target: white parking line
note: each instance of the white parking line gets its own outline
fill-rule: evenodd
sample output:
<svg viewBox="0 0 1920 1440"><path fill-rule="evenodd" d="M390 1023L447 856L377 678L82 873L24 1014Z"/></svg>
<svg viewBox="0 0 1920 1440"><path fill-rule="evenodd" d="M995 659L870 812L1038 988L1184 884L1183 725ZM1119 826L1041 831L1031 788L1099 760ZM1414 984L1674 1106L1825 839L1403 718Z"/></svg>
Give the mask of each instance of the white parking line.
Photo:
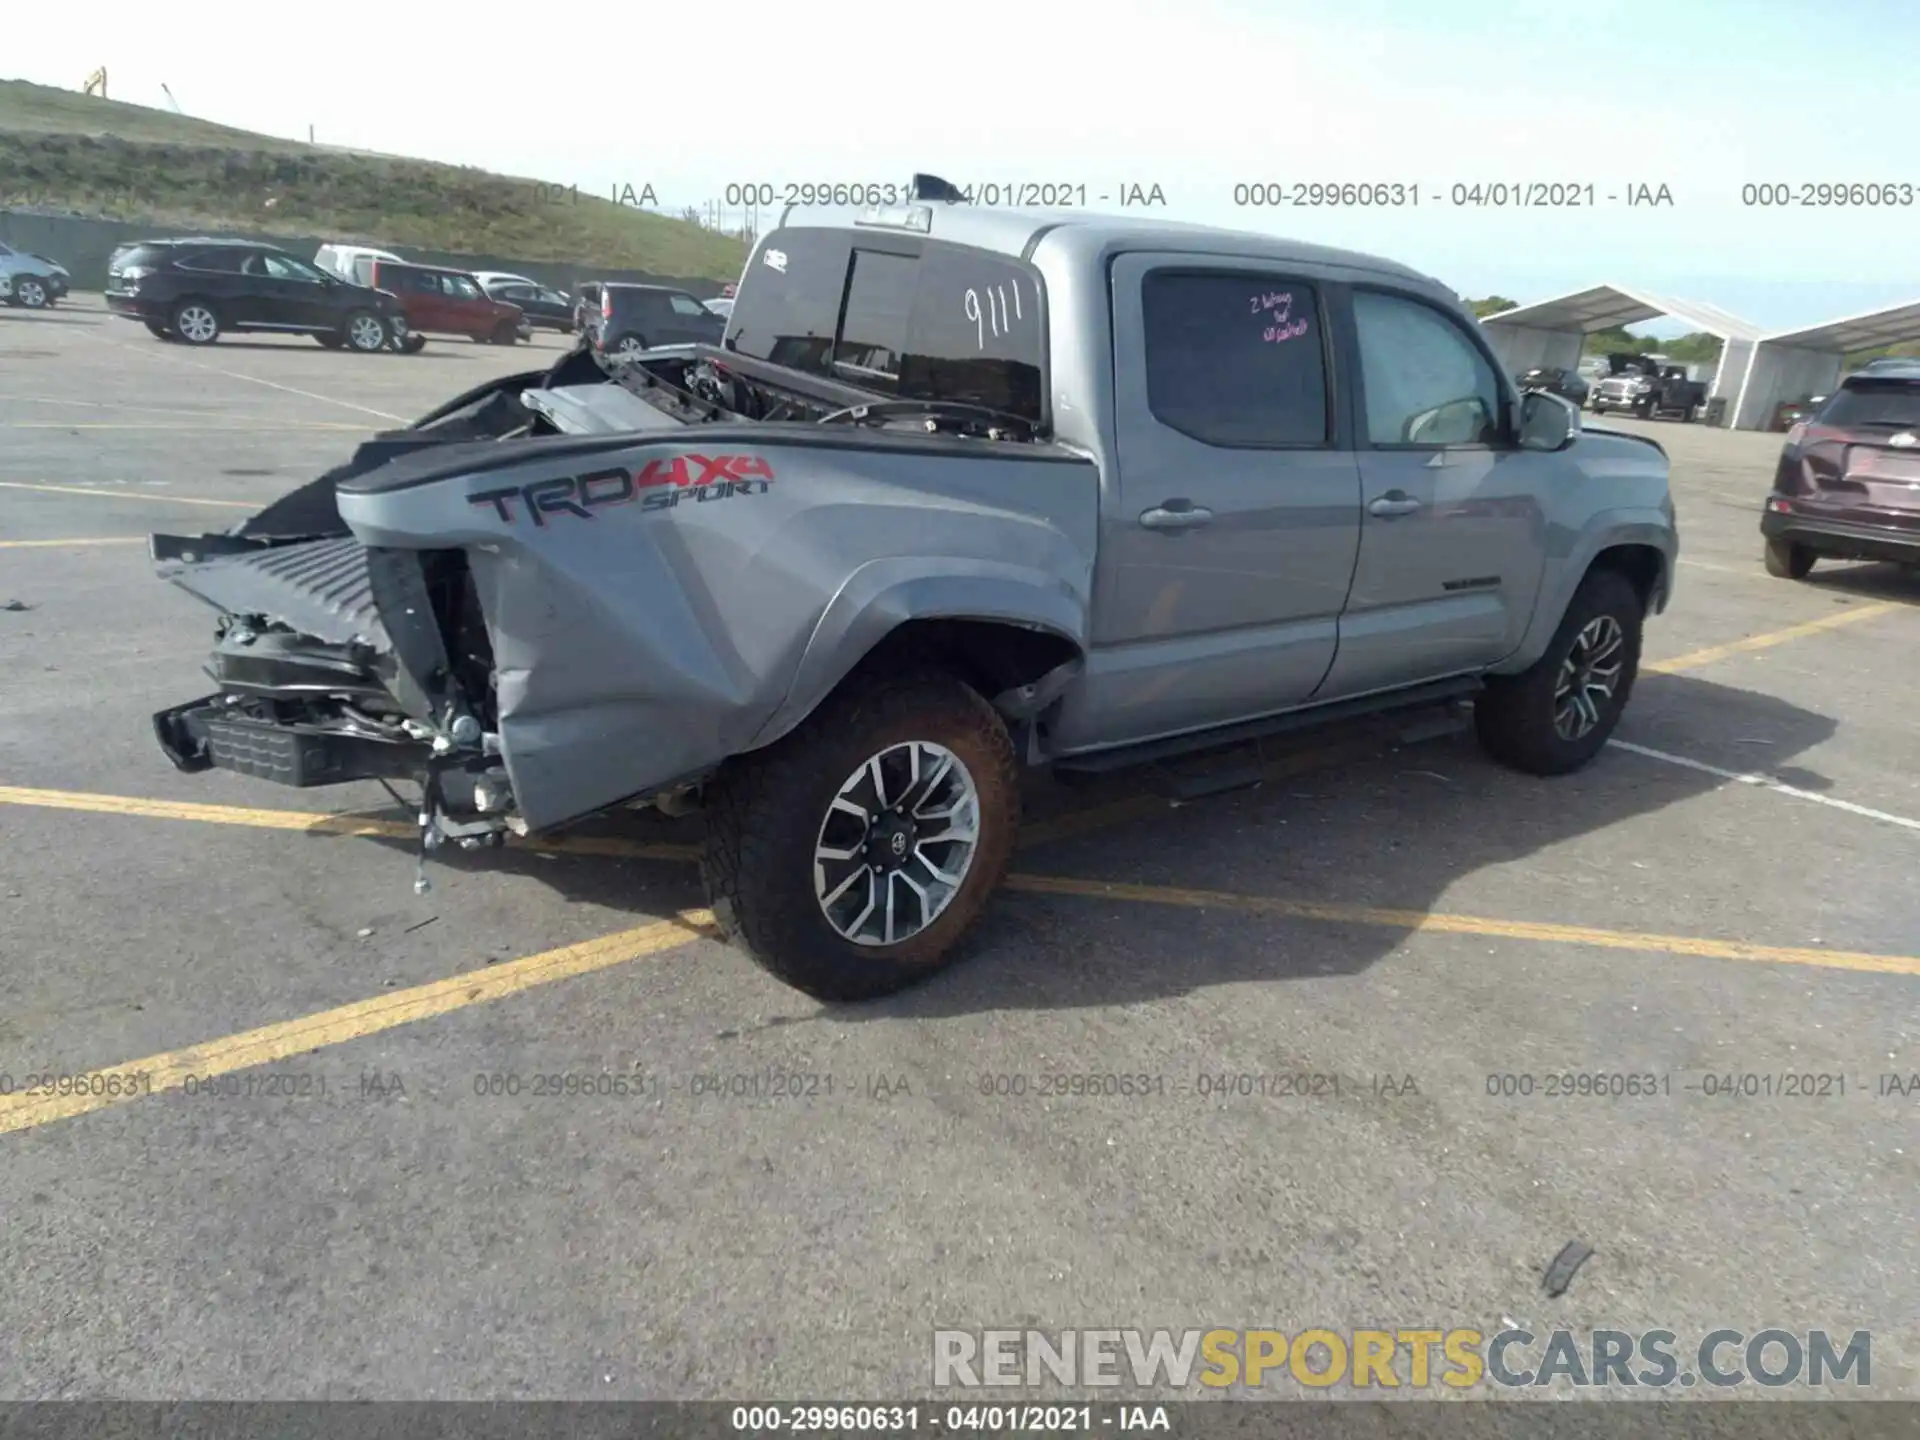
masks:
<svg viewBox="0 0 1920 1440"><path fill-rule="evenodd" d="M97 342L138 355L187 366L249 383L253 383L324 403L341 406L382 418L404 422L405 417L277 382L192 361L170 351L150 350L96 336L88 336Z"/></svg>
<svg viewBox="0 0 1920 1440"><path fill-rule="evenodd" d="M1611 746L1631 753L1709 774L1730 781L1766 789L1920 833L1920 821L1892 814L1790 785L1765 775L1732 771L1689 758L1619 740L1611 740Z"/></svg>

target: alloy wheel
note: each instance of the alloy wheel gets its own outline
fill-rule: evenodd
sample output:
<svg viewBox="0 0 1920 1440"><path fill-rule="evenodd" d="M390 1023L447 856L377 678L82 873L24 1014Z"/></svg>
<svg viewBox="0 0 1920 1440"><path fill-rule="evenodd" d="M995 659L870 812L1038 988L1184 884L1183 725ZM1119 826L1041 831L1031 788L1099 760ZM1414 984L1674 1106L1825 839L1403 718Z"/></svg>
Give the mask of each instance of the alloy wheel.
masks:
<svg viewBox="0 0 1920 1440"><path fill-rule="evenodd" d="M863 763L839 787L818 833L814 855L815 894L824 917L842 938L862 946L892 946L914 937L935 922L956 897L970 870L980 837L980 797L972 774L956 754L937 743L914 741L890 746Z"/></svg>
<svg viewBox="0 0 1920 1440"><path fill-rule="evenodd" d="M14 296L24 308L33 309L43 308L47 302L47 292L43 283L36 278L28 276L17 277L14 284Z"/></svg>
<svg viewBox="0 0 1920 1440"><path fill-rule="evenodd" d="M176 318L175 329L184 338L194 343L205 343L217 336L218 322L210 309L202 305L191 305L184 308Z"/></svg>
<svg viewBox="0 0 1920 1440"><path fill-rule="evenodd" d="M377 318L370 315L360 315L352 321L349 328L349 340L355 349L363 351L379 350L386 344L387 336L385 328Z"/></svg>
<svg viewBox="0 0 1920 1440"><path fill-rule="evenodd" d="M1619 687L1624 662L1625 633L1613 615L1600 615L1589 621L1578 633L1557 674L1553 703L1553 722L1556 733L1565 741L1581 740L1601 723L1606 707L1613 702Z"/></svg>

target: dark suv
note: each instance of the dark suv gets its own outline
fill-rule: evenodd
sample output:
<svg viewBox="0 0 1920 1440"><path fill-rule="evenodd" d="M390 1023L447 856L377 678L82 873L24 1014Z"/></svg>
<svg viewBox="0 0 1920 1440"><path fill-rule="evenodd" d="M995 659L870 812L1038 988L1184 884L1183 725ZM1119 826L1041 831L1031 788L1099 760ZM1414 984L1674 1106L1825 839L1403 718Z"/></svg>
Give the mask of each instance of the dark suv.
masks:
<svg viewBox="0 0 1920 1440"><path fill-rule="evenodd" d="M690 294L667 287L627 283L602 283L582 288L584 299L597 290L598 306L583 305L583 324L588 345L598 353L611 356L627 356L648 348L687 343L719 344L727 322Z"/></svg>
<svg viewBox="0 0 1920 1440"><path fill-rule="evenodd" d="M395 297L333 276L277 247L255 242L196 237L141 242L116 249L109 262L105 299L111 313L141 322L158 338L196 345L209 345L226 332L274 332L311 335L323 346L375 353L405 338L407 326Z"/></svg>
<svg viewBox="0 0 1920 1440"><path fill-rule="evenodd" d="M1891 561L1909 567L1920 567L1920 359L1902 364L1883 360L1847 378L1813 415L1789 430L1761 521L1767 573L1781 578L1804 579L1819 558Z"/></svg>

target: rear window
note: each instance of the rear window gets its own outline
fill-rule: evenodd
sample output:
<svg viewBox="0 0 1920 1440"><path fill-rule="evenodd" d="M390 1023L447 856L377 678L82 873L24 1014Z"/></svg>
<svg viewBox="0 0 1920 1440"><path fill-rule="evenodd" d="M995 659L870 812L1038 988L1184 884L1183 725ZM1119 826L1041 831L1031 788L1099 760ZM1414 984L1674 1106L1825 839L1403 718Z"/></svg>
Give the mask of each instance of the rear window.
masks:
<svg viewBox="0 0 1920 1440"><path fill-rule="evenodd" d="M1043 418L1044 298L1037 270L1007 255L894 234L795 228L770 234L739 287L725 344L742 353L901 398L980 404L1039 423Z"/></svg>
<svg viewBox="0 0 1920 1440"><path fill-rule="evenodd" d="M151 245L134 245L122 251L116 252L110 263L111 269L122 269L135 266L153 268L165 263L171 256L167 248Z"/></svg>
<svg viewBox="0 0 1920 1440"><path fill-rule="evenodd" d="M1830 399L1817 418L1819 424L1841 428L1877 428L1900 429L1920 426L1920 381L1886 379L1856 380L1847 381Z"/></svg>

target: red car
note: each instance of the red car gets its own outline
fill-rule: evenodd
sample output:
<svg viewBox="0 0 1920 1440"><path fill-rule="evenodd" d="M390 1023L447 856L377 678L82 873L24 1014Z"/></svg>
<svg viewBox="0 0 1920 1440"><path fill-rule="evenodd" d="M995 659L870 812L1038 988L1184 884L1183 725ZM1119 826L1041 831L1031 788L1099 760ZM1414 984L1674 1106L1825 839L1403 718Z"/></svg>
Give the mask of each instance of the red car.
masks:
<svg viewBox="0 0 1920 1440"><path fill-rule="evenodd" d="M509 345L531 337L531 327L520 307L489 297L472 274L455 270L384 260L374 260L368 282L373 288L393 294L400 302L410 330L416 334L464 335L474 340Z"/></svg>
<svg viewBox="0 0 1920 1440"><path fill-rule="evenodd" d="M1846 379L1813 416L1796 424L1787 436L1761 522L1767 572L1779 578L1804 579L1819 558L1884 561L1920 568L1920 361L1882 361Z"/></svg>

